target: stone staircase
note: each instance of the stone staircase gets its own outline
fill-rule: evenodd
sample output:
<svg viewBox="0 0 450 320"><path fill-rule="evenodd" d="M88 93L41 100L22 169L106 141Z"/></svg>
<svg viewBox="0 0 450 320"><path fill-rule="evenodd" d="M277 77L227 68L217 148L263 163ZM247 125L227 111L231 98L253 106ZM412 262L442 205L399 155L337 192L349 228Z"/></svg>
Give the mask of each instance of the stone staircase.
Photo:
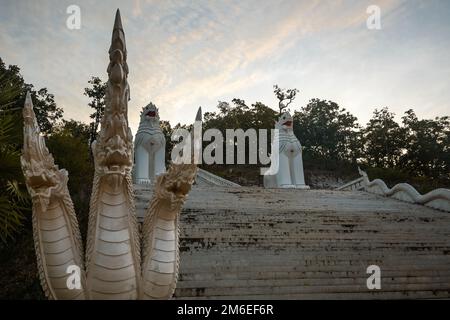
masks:
<svg viewBox="0 0 450 320"><path fill-rule="evenodd" d="M176 299L325 299L450 298L450 214L439 211L358 191L302 190L270 190L254 187L213 187L195 186L191 192L181 218L181 257L180 274L175 295ZM369 290L366 285L367 277L366 268L374 263L381 268L381 290ZM138 216L142 216L152 191L146 186L136 186Z"/></svg>

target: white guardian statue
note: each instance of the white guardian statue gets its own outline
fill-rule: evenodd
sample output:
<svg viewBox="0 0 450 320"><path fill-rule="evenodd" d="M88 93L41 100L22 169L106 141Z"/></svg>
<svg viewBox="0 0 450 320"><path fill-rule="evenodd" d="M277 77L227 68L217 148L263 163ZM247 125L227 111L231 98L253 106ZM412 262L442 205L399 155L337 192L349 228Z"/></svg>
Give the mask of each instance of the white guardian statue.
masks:
<svg viewBox="0 0 450 320"><path fill-rule="evenodd" d="M264 188L286 188L309 189L309 186L305 185L302 156L302 147L299 141L294 134L293 129L293 119L289 112L284 112L275 124L275 132L272 143L271 161L271 165L264 175Z"/></svg>
<svg viewBox="0 0 450 320"><path fill-rule="evenodd" d="M166 143L165 138L160 126L159 114L158 109L152 102L142 109L139 127L135 139L134 147L135 149L135 156L134 177L135 183L153 183L158 175L165 173L165 145Z"/></svg>

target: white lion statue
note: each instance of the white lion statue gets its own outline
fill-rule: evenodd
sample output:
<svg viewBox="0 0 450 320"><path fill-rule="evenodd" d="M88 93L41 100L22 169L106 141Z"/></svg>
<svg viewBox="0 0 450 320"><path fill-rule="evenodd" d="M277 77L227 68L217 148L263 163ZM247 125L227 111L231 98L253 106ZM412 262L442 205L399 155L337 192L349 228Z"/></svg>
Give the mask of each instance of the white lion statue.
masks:
<svg viewBox="0 0 450 320"><path fill-rule="evenodd" d="M136 134L134 146L135 154L134 179L136 183L153 183L158 175L165 173L165 145L166 143L165 138L160 126L159 114L158 109L153 103L149 103L141 112L139 128Z"/></svg>
<svg viewBox="0 0 450 320"><path fill-rule="evenodd" d="M272 142L271 165L264 175L264 188L288 188L309 189L309 186L305 185L302 156L302 147L299 141L294 134L293 129L293 119L289 112L284 112L275 124L275 134Z"/></svg>

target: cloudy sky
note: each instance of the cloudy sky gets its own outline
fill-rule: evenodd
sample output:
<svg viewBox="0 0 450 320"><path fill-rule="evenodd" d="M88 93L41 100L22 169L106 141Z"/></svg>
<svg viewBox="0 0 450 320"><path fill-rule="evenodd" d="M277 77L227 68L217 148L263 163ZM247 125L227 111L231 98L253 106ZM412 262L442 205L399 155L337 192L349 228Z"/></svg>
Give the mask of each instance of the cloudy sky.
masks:
<svg viewBox="0 0 450 320"><path fill-rule="evenodd" d="M129 106L130 124L134 132L138 125L140 109L152 100L160 109L161 118L176 123L191 123L199 105L206 111L216 111L217 101L229 101L236 96L250 103L260 101L272 107L277 107L271 86L278 84L282 87L296 87L301 92L292 109L298 109L312 98L331 99L355 114L361 123L366 123L375 107L389 106L399 116L410 107L421 117L450 116L450 0L310 0L306 1L296 0L195 0L191 1L153 0L118 1L60 0L0 0L0 56L6 63L20 66L26 81L38 87L46 87L55 95L57 103L64 108L65 117L89 122L88 100L82 93L92 75L106 79L107 55L116 7L120 8L127 42L131 100ZM78 5L81 10L81 29L72 31L66 27L68 5ZM381 30L368 30L366 23L369 15L366 11L369 5L378 5L381 10Z"/></svg>

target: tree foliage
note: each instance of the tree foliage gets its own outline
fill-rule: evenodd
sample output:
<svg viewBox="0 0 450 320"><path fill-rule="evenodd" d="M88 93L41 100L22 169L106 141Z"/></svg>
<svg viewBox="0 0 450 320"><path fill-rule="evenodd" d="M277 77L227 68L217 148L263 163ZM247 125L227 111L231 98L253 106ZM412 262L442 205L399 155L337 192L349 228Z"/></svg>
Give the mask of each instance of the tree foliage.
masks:
<svg viewBox="0 0 450 320"><path fill-rule="evenodd" d="M316 99L312 99L307 105L294 113L294 132L301 142L305 149L305 154L309 154L310 158L336 162L345 161L355 163L361 155L360 149L361 145L360 127L355 117L335 102Z"/></svg>
<svg viewBox="0 0 450 320"><path fill-rule="evenodd" d="M279 85L274 85L274 93L278 100L278 103L279 115L281 115L295 99L297 94L299 90L295 88L291 89L283 89L278 86Z"/></svg>
<svg viewBox="0 0 450 320"><path fill-rule="evenodd" d="M404 149L405 145L406 131L394 119L395 115L386 108L375 109L373 116L363 130L364 142L364 153L366 161L370 166L392 168L399 165L400 158L406 150Z"/></svg>
<svg viewBox="0 0 450 320"><path fill-rule="evenodd" d="M46 88L42 88L36 90L32 84L26 84L20 72L20 68L14 65L10 65L7 67L0 57L0 87L2 98L0 98L0 113L11 112L21 110L24 104L26 93L29 91L32 97L35 113L38 120L41 131L45 136L51 133L54 125L63 117L63 110L57 106L53 94L49 93ZM13 99L9 98L11 95L15 95ZM2 102L1 100L5 100L8 102Z"/></svg>
<svg viewBox="0 0 450 320"><path fill-rule="evenodd" d="M24 219L24 215L27 211L28 207L28 195L25 188L20 165L20 143L21 139L20 110L15 107L20 96L23 83L19 82L12 72L8 73L0 59L0 165L0 241L4 243L8 240L13 238L14 234L21 228Z"/></svg>
<svg viewBox="0 0 450 320"><path fill-rule="evenodd" d="M428 183L430 187L450 185L450 117L446 116L433 119L418 119L413 110L406 111L401 122L396 121L395 116L387 107L375 109L372 117L365 126L361 126L356 117L333 101L311 99L307 105L294 112L294 132L304 147L304 163L306 171L310 168L330 170L337 170L343 167L356 171L357 165L367 168L378 168L377 174L382 174L380 170L387 170L385 176L393 181L410 177L405 181L417 181L419 187ZM259 102L248 106L244 100L235 98L230 102L219 102L216 112L207 112L204 116L204 129L213 128L219 129L225 137L225 129L271 129L278 114L272 109ZM281 106L287 95L294 99L297 89L283 90L274 85L276 94Z"/></svg>
<svg viewBox="0 0 450 320"><path fill-rule="evenodd" d="M403 152L399 161L399 166L414 173L419 176L440 178L438 177L450 178L450 116L438 117L434 119L425 119L419 120L412 109L409 109L402 118L404 139L402 147Z"/></svg>
<svg viewBox="0 0 450 320"><path fill-rule="evenodd" d="M276 112L267 106L260 102L256 102L250 106L247 105L244 100L234 98L231 104L227 102L219 101L217 108L220 110L217 112L206 112L204 115L204 129L213 128L219 129L224 135L226 129L237 129L239 128L245 130L252 128L256 130L261 129L268 129L273 128L276 117Z"/></svg>
<svg viewBox="0 0 450 320"><path fill-rule="evenodd" d="M173 147L174 143L171 139L171 137L173 130L169 121L161 120L160 123L161 129L164 135L166 142L165 157L167 165L169 162L170 164L171 155L171 151Z"/></svg>
<svg viewBox="0 0 450 320"><path fill-rule="evenodd" d="M84 89L84 95L92 99L88 104L94 111L89 117L93 120L90 124L90 128L89 145L91 145L93 141L95 141L97 137L97 133L99 129L99 125L103 116L104 111L105 107L105 98L107 83L102 81L99 77L92 77L88 82L91 86Z"/></svg>
<svg viewBox="0 0 450 320"><path fill-rule="evenodd" d="M35 113L42 133L47 136L51 135L55 126L62 117L63 113L62 109L57 106L53 95L45 88L35 90L33 84L27 84L20 73L20 68L14 65L6 66L0 57L0 177L0 239L4 242L12 238L20 228L30 210L30 203L28 194L26 190L20 164L20 157L23 138L22 131L23 126L22 111L27 91L31 93Z"/></svg>
<svg viewBox="0 0 450 320"><path fill-rule="evenodd" d="M0 241L5 242L9 239L13 238L14 234L19 231L24 219L24 215L29 211L29 198L24 183L20 165L20 152L17 147L15 130L16 122L15 117L9 115L0 117L0 165L1 169L0 178Z"/></svg>
<svg viewBox="0 0 450 320"><path fill-rule="evenodd" d="M48 138L46 143L55 160L55 164L67 170L69 174L68 188L77 213L81 231L84 235L86 230L89 207L89 201L94 172L94 167L93 162L90 156L90 148L88 143L90 136L90 126L80 122L72 120L66 121L65 120L54 128L54 132Z"/></svg>

